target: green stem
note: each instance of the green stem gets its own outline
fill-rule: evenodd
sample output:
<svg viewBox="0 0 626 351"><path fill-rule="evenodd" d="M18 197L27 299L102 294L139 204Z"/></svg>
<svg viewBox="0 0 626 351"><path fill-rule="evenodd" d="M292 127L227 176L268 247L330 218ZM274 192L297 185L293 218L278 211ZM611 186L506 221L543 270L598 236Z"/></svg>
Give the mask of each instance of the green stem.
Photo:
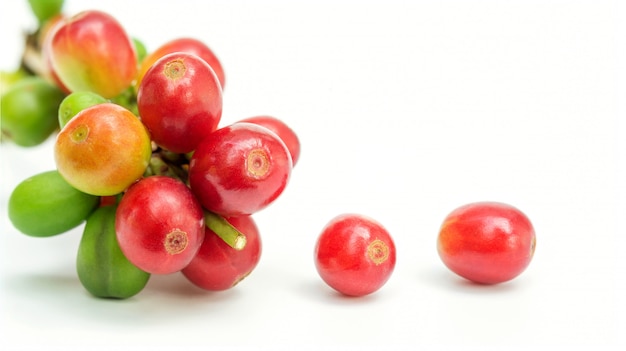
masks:
<svg viewBox="0 0 626 351"><path fill-rule="evenodd" d="M227 244L236 250L242 250L245 246L247 241L246 236L237 229L225 219L219 215L209 211L205 211L205 223L208 228L214 232Z"/></svg>

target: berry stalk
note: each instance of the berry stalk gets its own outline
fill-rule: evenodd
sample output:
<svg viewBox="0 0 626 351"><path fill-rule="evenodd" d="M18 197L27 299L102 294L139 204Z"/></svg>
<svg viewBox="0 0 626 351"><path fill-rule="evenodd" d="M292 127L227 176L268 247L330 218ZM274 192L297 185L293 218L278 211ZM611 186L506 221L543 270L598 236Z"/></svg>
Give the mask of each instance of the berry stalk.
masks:
<svg viewBox="0 0 626 351"><path fill-rule="evenodd" d="M205 211L205 225L214 232L227 244L236 250L242 250L246 245L247 241L246 236L221 216L209 211Z"/></svg>

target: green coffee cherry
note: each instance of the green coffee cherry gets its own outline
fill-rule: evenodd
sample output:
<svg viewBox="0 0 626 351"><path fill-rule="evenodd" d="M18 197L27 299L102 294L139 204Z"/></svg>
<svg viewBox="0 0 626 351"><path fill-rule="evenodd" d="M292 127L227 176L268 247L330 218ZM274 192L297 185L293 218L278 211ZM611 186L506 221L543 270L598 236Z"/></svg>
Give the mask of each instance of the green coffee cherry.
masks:
<svg viewBox="0 0 626 351"><path fill-rule="evenodd" d="M9 218L15 228L27 235L37 237L47 237L63 233L76 227L84 221L98 205L100 201L99 197L83 193L67 183L57 171L53 170L41 173L26 179L16 186L9 198L8 209Z"/></svg>
<svg viewBox="0 0 626 351"><path fill-rule="evenodd" d="M38 20L40 24L43 23L56 15L61 13L64 2L64 0L27 0L30 6L33 13Z"/></svg>
<svg viewBox="0 0 626 351"><path fill-rule="evenodd" d="M115 215L117 206L103 206L93 212L87 220L79 246L76 264L79 280L86 290L96 297L125 299L133 296L142 291L149 279L150 274L141 270L135 266L125 257L120 248L116 237L115 226Z"/></svg>
<svg viewBox="0 0 626 351"><path fill-rule="evenodd" d="M107 102L107 99L93 92L87 91L80 91L78 92L74 92L66 96L59 105L58 118L59 125L62 129L68 121L77 114L84 109L95 105Z"/></svg>
<svg viewBox="0 0 626 351"><path fill-rule="evenodd" d="M48 138L58 127L58 108L65 95L60 89L40 77L31 76L22 79L10 86L2 96L2 101L0 111L1 126L3 138L7 138L18 145L26 147L40 144Z"/></svg>

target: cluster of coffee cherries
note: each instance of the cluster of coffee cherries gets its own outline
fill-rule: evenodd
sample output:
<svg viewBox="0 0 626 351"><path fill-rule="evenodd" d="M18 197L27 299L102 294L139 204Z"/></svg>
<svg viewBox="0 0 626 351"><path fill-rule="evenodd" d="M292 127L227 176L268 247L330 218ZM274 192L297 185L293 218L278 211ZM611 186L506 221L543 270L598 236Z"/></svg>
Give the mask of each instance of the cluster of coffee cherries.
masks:
<svg viewBox="0 0 626 351"><path fill-rule="evenodd" d="M286 188L300 152L300 144L295 132L280 119L266 115L247 117L229 125L220 125L225 77L223 67L214 52L201 40L185 37L174 39L148 53L138 40L133 40L114 17L102 11L90 10L66 17L59 7L57 13L50 13L38 34L38 59L44 68L26 77L56 93L55 99L35 102L35 106L47 105L40 115L49 118L53 109L56 125L27 143L20 143L27 130L25 111L16 107L5 116L3 103L3 122L15 116L15 123L3 124L3 133L20 145L35 145L53 129L57 130L54 146L55 169L26 178L13 191L9 200L9 217L14 226L26 235L47 237L64 233L85 222L76 260L79 280L87 290L99 297L127 298L142 291L151 274L183 273L191 283L208 290L224 290L232 287L253 271L260 258L261 242L258 229L252 215L273 203ZM23 83L15 82L7 94L26 95Z"/></svg>

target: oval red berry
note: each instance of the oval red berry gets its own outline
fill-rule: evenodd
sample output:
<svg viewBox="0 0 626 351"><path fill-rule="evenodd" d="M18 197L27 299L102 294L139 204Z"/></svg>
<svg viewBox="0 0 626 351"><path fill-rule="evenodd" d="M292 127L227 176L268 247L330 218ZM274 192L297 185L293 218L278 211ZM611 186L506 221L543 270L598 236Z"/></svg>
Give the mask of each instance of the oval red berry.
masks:
<svg viewBox="0 0 626 351"><path fill-rule="evenodd" d="M351 296L361 296L373 293L381 288L389 279L395 267L396 259L396 251L394 242L388 232L381 224L370 218L359 214L345 214L336 217L327 224L318 238L315 250L315 263L317 271L326 284L343 294Z"/></svg>
<svg viewBox="0 0 626 351"><path fill-rule="evenodd" d="M438 253L444 264L453 272L471 281L484 284L496 284L511 280L523 272L528 266L534 255L536 240L534 228L526 215L516 208L507 204L492 202L478 202L461 206L450 213L445 219L441 227L437 241Z"/></svg>

